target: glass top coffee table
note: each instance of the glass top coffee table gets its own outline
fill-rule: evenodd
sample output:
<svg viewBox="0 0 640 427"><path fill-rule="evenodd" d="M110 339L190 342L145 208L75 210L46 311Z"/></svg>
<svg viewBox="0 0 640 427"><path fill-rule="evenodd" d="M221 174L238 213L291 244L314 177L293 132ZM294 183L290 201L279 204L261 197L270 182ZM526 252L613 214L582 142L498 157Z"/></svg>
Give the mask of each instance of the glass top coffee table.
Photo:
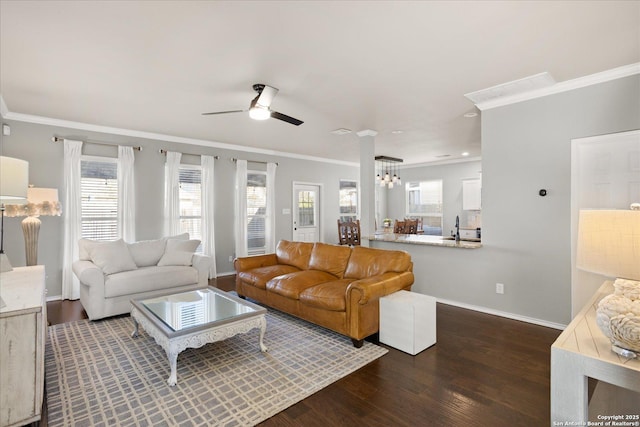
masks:
<svg viewBox="0 0 640 427"><path fill-rule="evenodd" d="M199 348L206 344L226 339L241 333L245 333L255 328L260 328L259 343L262 352L268 351L263 341L266 330L266 309L215 288L209 287L204 289L172 294L146 299L132 300L131 316L135 324L132 336L137 338L140 325L165 351L170 363L171 372L167 382L171 387L177 384L177 355L187 348Z"/></svg>

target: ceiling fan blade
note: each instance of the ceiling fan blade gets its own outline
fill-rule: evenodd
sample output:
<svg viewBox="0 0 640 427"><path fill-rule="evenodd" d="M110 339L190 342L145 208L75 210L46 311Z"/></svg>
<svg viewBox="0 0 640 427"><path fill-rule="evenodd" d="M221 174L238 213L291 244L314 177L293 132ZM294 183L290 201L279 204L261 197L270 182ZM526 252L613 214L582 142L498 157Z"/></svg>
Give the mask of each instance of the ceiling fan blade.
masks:
<svg viewBox="0 0 640 427"><path fill-rule="evenodd" d="M258 97L257 103L264 107L269 108L275 96L279 90L276 88L269 86L265 85Z"/></svg>
<svg viewBox="0 0 640 427"><path fill-rule="evenodd" d="M202 113L202 115L212 115L223 114L232 113L243 112L246 110L230 110L228 111L212 112Z"/></svg>
<svg viewBox="0 0 640 427"><path fill-rule="evenodd" d="M275 119L281 120L294 125L297 126L304 123L304 122L295 118L286 115L275 111L271 111L271 117Z"/></svg>

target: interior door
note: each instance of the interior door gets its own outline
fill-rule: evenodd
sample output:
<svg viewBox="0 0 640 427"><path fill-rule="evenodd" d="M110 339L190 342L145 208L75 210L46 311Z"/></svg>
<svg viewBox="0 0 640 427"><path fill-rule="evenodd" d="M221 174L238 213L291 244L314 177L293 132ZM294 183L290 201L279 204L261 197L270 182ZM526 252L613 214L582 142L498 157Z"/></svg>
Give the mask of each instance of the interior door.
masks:
<svg viewBox="0 0 640 427"><path fill-rule="evenodd" d="M320 185L316 184L312 184L294 183L293 194L293 210L292 214L293 224L292 222L293 231L292 235L294 241L311 242L319 241L320 231L320 214Z"/></svg>

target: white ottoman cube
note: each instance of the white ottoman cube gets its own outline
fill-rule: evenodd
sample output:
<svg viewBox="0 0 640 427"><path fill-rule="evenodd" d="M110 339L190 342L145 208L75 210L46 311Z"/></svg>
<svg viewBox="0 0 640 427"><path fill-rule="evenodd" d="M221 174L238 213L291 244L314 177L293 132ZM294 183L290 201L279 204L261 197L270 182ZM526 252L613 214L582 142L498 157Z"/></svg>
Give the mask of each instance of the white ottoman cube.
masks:
<svg viewBox="0 0 640 427"><path fill-rule="evenodd" d="M414 355L435 344L436 340L436 298L427 295L406 291L399 291L379 299L380 314L379 341L407 353Z"/></svg>

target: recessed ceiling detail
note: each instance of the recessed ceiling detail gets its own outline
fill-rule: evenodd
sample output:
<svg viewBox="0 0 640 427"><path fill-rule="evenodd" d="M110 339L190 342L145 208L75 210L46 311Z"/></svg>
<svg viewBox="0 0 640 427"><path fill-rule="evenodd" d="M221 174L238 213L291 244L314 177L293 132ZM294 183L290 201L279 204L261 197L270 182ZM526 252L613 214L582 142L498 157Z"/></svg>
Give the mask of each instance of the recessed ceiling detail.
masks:
<svg viewBox="0 0 640 427"><path fill-rule="evenodd" d="M553 77L547 72L543 72L538 74L498 85L485 89L465 94L464 96L470 100L475 104L481 104L488 101L492 101L501 98L520 94L547 87L552 86L556 83Z"/></svg>
<svg viewBox="0 0 640 427"><path fill-rule="evenodd" d="M338 135L343 135L352 133L353 132L349 129L343 128L340 128L330 131L331 134Z"/></svg>

